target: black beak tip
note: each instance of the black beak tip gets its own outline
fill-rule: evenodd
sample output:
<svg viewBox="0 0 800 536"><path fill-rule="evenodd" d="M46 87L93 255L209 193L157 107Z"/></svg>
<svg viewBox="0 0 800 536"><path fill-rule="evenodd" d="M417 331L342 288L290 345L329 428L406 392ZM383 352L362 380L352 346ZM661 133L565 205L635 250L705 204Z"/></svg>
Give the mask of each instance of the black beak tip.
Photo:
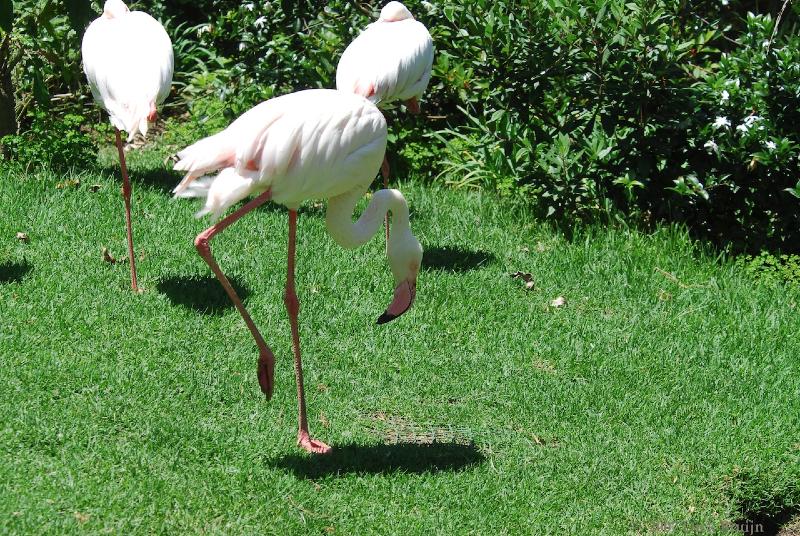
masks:
<svg viewBox="0 0 800 536"><path fill-rule="evenodd" d="M391 321L397 318L398 316L390 314L391 313L385 312L377 319L376 325L381 325Z"/></svg>

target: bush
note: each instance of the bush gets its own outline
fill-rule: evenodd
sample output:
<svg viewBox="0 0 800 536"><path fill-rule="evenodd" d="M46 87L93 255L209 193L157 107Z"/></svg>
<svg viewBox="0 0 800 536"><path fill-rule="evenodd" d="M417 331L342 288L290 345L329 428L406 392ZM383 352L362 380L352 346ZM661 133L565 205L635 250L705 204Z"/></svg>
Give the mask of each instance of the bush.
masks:
<svg viewBox="0 0 800 536"><path fill-rule="evenodd" d="M737 38L742 45L723 55L715 68L697 84L695 97L701 108L696 115L696 130L692 134L692 148L697 151L704 147L708 154L686 161L686 176L676 180L674 189L685 198L685 207L692 220L715 238L733 240L738 249L797 248L800 235L800 162L798 158L800 135L796 126L800 123L800 38L794 35L770 44L773 27L772 17L747 14L746 31Z"/></svg>
<svg viewBox="0 0 800 536"><path fill-rule="evenodd" d="M760 7L775 14L784 2L653 0L498 0L409 2L407 7L430 29L437 49L433 77L422 105L428 121L387 111L391 134L389 156L396 174L443 181L457 187L488 188L523 201L543 216L566 222L622 215L638 220L675 219L688 223L696 232L739 249L777 248L800 250L800 193L797 126L800 112L800 39L796 33L798 5L784 13L781 30L773 42L774 19L768 14L746 14ZM351 39L374 18L383 2L326 2L268 0L263 2L143 0L131 7L146 10L164 21L176 49L175 87L203 133L219 128L257 103L278 94L313 87L332 87L337 59Z"/></svg>
<svg viewBox="0 0 800 536"><path fill-rule="evenodd" d="M784 283L800 285L800 255L787 255L789 254L774 255L764 251L757 255L747 255L737 258L735 265L737 266L756 278L769 284Z"/></svg>
<svg viewBox="0 0 800 536"><path fill-rule="evenodd" d="M542 3L478 2L455 9L453 3L442 3L440 22L434 28L438 44L435 83L430 99L449 117L449 126L439 131L439 140L446 143L444 180L458 186L487 187L527 199L542 214L559 220L590 219L613 212L641 218L675 219L689 223L694 231L738 250L768 248L800 249L800 193L797 126L800 112L800 39L794 34L780 35L772 45L773 19L768 15L737 16L733 6L720 11L718 3L691 3L669 0L627 2L622 0L548 0ZM713 126L719 117L735 122L722 128Z"/></svg>
<svg viewBox="0 0 800 536"><path fill-rule="evenodd" d="M97 147L89 135L81 130L86 118L82 116L68 113L62 117L54 117L42 111L37 111L30 118L30 129L19 135L8 135L0 139L0 143L6 152L5 158L25 167L32 168L47 167L59 173L66 173L76 169L82 170L95 168L97 164Z"/></svg>

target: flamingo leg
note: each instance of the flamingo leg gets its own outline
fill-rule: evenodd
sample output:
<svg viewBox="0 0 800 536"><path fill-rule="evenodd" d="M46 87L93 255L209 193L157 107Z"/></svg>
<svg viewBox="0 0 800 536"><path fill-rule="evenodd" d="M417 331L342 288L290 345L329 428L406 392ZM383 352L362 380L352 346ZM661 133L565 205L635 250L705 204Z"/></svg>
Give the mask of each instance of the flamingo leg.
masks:
<svg viewBox="0 0 800 536"><path fill-rule="evenodd" d="M298 317L300 305L295 288L295 263L296 241L296 229L297 211L289 210L289 231L287 265L287 278L284 299L291 326L292 341L298 397L299 415L298 445L309 452L316 454L325 454L332 450L330 446L318 440L312 439L309 434L306 410L303 379L298 322Z"/></svg>
<svg viewBox="0 0 800 536"><path fill-rule="evenodd" d="M383 177L384 181L384 189L388 189L388 180L390 176L390 169L388 160L385 155L381 167L381 173ZM385 231L385 235L387 246L387 250L388 252L389 230L389 217L387 212L384 219Z"/></svg>
<svg viewBox="0 0 800 536"><path fill-rule="evenodd" d="M125 207L128 253L131 273L131 284L133 292L138 292L137 277L133 244L131 214L131 186L128 174L120 132L116 127L115 129L116 141L123 180L122 192L124 200Z"/></svg>
<svg viewBox="0 0 800 536"><path fill-rule="evenodd" d="M246 204L236 211L199 234L195 240L195 245L200 255L209 266L218 279L245 322L259 349L259 357L257 373L260 386L268 401L272 396L274 385L274 354L264 340L231 284L219 267L212 254L210 247L210 239L249 212L268 201L271 197L271 191L268 190Z"/></svg>

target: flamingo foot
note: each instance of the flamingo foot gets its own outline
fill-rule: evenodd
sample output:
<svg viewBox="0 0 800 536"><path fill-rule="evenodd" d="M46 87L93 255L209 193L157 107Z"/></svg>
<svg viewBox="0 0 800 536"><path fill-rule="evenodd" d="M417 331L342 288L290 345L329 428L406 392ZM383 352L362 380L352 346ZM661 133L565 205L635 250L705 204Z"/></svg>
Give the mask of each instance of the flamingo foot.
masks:
<svg viewBox="0 0 800 536"><path fill-rule="evenodd" d="M302 430L298 432L298 446L310 453L315 454L327 454L332 451L332 447L318 440L311 439L307 431Z"/></svg>
<svg viewBox="0 0 800 536"><path fill-rule="evenodd" d="M257 376L261 390L265 395L268 402L272 397L274 389L274 378L275 358L271 351L268 350L259 356L257 371Z"/></svg>

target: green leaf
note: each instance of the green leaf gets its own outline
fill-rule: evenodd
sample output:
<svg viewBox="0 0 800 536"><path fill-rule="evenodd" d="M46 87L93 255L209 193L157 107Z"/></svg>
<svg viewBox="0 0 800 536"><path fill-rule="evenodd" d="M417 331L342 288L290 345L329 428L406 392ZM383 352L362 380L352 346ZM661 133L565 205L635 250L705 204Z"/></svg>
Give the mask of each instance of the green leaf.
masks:
<svg viewBox="0 0 800 536"><path fill-rule="evenodd" d="M12 0L0 0L0 28L6 32L10 32L12 27L13 17L13 7Z"/></svg>
<svg viewBox="0 0 800 536"><path fill-rule="evenodd" d="M42 106L46 106L49 102L49 93L46 85L42 77L41 69L34 69L33 74L33 91L34 97L37 103Z"/></svg>
<svg viewBox="0 0 800 536"><path fill-rule="evenodd" d="M90 0L64 0L64 2L71 25L80 33L87 25L93 13L91 7Z"/></svg>

